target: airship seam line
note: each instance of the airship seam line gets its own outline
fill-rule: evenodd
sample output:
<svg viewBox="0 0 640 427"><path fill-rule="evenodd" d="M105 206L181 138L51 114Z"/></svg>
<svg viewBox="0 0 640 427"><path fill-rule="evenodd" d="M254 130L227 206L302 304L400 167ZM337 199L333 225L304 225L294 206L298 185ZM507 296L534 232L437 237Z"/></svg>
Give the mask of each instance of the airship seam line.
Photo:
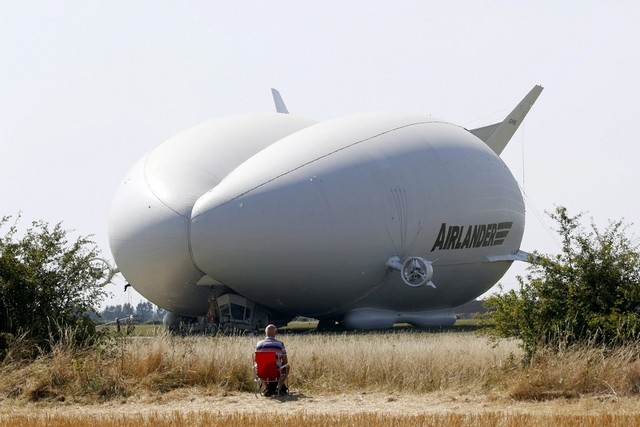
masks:
<svg viewBox="0 0 640 427"><path fill-rule="evenodd" d="M298 166L272 178L241 193L223 202L216 206L217 207L224 205L245 195L265 185L293 172L320 160L359 144L366 142L395 131L413 126L425 124L432 124L436 123L443 124L451 124L443 121L425 121L423 122L416 122L394 128L352 143L325 154ZM196 217L200 215L195 215L192 219Z"/></svg>

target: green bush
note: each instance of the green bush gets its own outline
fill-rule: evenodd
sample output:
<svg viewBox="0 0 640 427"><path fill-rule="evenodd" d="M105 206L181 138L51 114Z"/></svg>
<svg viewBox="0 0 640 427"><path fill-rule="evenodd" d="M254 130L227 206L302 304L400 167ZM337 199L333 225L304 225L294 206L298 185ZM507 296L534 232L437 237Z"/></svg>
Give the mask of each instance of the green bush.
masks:
<svg viewBox="0 0 640 427"><path fill-rule="evenodd" d="M640 256L637 245L625 235L627 227L622 221L610 222L604 230L599 230L592 221L588 232L580 226L581 215L570 217L565 207L558 207L551 216L558 224L557 230L562 239L562 253L554 256L533 255L526 279L519 277L519 289L491 296L484 302L489 310L486 319L495 326L486 330L497 337L514 337L521 340L525 351L525 359L530 360L538 346L554 348L580 343L614 346L638 339L640 332Z"/></svg>
<svg viewBox="0 0 640 427"><path fill-rule="evenodd" d="M98 250L94 242L85 237L80 237L74 242L68 242L69 231L62 229L60 222L52 228L44 221L35 221L24 233L19 233L17 225L20 216L10 225L11 216L0 218L0 229L5 231L0 237L0 362L7 353L14 337L20 336L22 345L29 342L32 356L49 351L60 339L70 340L80 345L92 340L95 335L95 328L88 315L96 312L96 307L105 295L104 290L96 285L105 273L91 265L91 260L98 256ZM63 330L74 330L74 337L64 336Z"/></svg>

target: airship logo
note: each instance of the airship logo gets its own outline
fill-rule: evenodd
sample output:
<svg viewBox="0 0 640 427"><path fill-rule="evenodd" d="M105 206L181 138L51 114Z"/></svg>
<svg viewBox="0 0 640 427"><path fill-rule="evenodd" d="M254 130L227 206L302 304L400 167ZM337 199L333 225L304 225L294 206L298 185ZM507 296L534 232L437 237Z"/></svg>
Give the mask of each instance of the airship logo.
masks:
<svg viewBox="0 0 640 427"><path fill-rule="evenodd" d="M431 252L437 249L440 250L475 248L501 245L505 241L512 226L513 222L503 222L499 223L481 224L464 226L460 225L449 225L442 223Z"/></svg>

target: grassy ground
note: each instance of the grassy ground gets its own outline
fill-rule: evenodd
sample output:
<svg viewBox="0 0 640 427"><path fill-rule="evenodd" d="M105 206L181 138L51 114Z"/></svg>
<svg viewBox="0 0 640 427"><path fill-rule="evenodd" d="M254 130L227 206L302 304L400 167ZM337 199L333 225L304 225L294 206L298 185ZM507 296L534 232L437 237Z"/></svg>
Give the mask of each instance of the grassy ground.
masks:
<svg viewBox="0 0 640 427"><path fill-rule="evenodd" d="M121 326L121 333L124 335L153 337L165 334L165 329L163 325L159 324L137 324L131 325L127 331L127 326L124 322ZM291 322L286 326L281 328L281 332L311 332L316 330L318 321L314 320L304 321L296 320ZM473 319L458 319L453 327L434 330L440 332L445 331L456 332L473 331L480 328L480 321ZM394 330L417 330L407 324L397 324ZM116 325L110 324L101 328L111 331L109 332L116 334Z"/></svg>
<svg viewBox="0 0 640 427"><path fill-rule="evenodd" d="M128 426L135 427L150 425L155 427L236 426L284 427L291 426L320 427L331 426L394 427L439 426L517 427L546 425L553 426L601 427L636 427L640 419L637 415L625 414L590 415L541 414L491 412L466 414L447 412L435 414L428 413L411 415L391 415L377 412L361 413L340 413L308 414L302 411L288 414L282 413L271 414L267 417L264 413L239 412L231 414L221 414L214 411L199 411L193 412L176 411L168 413L158 412L113 415L105 414L54 414L43 418L36 414L16 416L0 419L0 426L90 427L99 426Z"/></svg>
<svg viewBox="0 0 640 427"><path fill-rule="evenodd" d="M108 344L85 352L59 345L52 354L30 363L8 361L0 367L0 425L139 425L141 416L153 425L258 425L254 410L274 410L280 425L348 424L375 427L385 425L459 425L492 425L499 417L501 425L529 425L560 422L565 425L640 425L640 362L638 346L632 345L617 350L578 348L558 353L540 353L530 366L521 365L521 349L515 341L492 342L471 332L421 332L405 329L382 333L317 333L297 330L279 335L287 344L292 367L290 386L294 393L290 400L276 401L254 398L251 356L257 337L236 336L188 337L157 335L157 330L149 330L147 337L117 336ZM531 413L512 409L531 404L553 405L550 413ZM559 409L572 405L586 405L568 414ZM315 405L319 408L312 414L308 411ZM229 414L220 408L235 408ZM449 414L455 407L459 413Z"/></svg>

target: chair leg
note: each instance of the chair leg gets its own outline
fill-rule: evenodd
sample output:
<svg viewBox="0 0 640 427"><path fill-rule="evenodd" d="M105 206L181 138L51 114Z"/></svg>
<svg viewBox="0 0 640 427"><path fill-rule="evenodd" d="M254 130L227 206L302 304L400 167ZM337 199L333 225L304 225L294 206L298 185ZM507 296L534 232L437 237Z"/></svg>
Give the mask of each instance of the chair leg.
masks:
<svg viewBox="0 0 640 427"><path fill-rule="evenodd" d="M278 395L277 384L277 382L273 381L265 381L264 383L265 387L265 391L264 396L269 396Z"/></svg>
<svg viewBox="0 0 640 427"><path fill-rule="evenodd" d="M286 384L288 375L286 374L281 376L278 382L278 395L279 395L283 387Z"/></svg>

